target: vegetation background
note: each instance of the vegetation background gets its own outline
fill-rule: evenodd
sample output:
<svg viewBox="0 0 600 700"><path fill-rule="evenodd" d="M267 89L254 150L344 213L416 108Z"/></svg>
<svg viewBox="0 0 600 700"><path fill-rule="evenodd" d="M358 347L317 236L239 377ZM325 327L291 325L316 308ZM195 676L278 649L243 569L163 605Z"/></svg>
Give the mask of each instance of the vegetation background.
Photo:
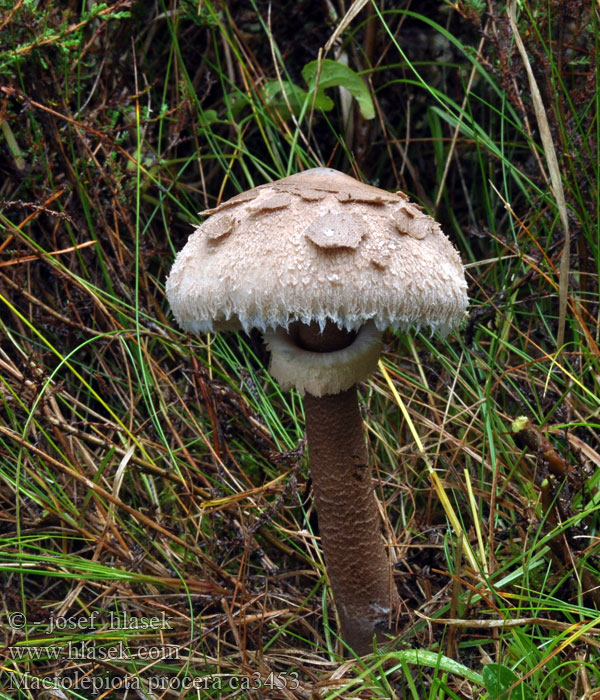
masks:
<svg viewBox="0 0 600 700"><path fill-rule="evenodd" d="M171 697L592 699L600 697L599 644L599 290L598 3L571 0L374 2L236 2L178 0L95 2L0 0L0 569L3 573L1 698ZM335 167L389 190L402 189L440 220L466 262L472 306L464 329L444 340L424 334L384 336L386 377L380 373L361 388L375 483L403 606L398 636L373 657L343 659L320 552L304 452L302 403L294 392L283 394L269 378L261 338L238 335L192 337L177 331L164 298L164 280L201 211L246 188L319 164Z"/></svg>

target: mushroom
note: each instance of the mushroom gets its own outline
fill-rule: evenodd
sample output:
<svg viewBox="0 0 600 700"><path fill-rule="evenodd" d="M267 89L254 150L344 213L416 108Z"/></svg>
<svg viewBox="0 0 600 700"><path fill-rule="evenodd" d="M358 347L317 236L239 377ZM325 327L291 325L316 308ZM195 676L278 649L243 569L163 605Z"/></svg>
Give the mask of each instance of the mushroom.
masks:
<svg viewBox="0 0 600 700"><path fill-rule="evenodd" d="M466 283L460 257L437 223L400 192L394 194L366 184L330 168L315 168L247 191L206 212L213 215L197 228L178 255L165 286L175 319L186 331L199 332L256 328L263 332L271 354L270 372L284 390L295 387L304 398L308 451L321 543L344 641L359 655L371 651L374 638L383 641L400 603L381 531L379 508L374 494L356 387L376 369L381 347L382 330L426 326L446 333L463 319L467 306Z"/></svg>

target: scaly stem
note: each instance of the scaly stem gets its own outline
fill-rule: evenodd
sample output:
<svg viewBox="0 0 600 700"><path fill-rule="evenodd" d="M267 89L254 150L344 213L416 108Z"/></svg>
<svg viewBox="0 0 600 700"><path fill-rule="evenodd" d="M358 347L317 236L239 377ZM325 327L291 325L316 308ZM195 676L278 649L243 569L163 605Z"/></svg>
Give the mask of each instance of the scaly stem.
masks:
<svg viewBox="0 0 600 700"><path fill-rule="evenodd" d="M380 518L374 494L356 386L338 394L318 397L307 394L304 398L308 447L313 488L323 552L341 625L341 636L359 656L372 651L374 635L382 641L399 605L399 597L393 581L391 566L383 543ZM317 351L328 344L321 334L310 339L302 329L298 339L306 349ZM329 341L327 351L340 348L340 341L334 342L334 349ZM352 341L346 333L345 345Z"/></svg>

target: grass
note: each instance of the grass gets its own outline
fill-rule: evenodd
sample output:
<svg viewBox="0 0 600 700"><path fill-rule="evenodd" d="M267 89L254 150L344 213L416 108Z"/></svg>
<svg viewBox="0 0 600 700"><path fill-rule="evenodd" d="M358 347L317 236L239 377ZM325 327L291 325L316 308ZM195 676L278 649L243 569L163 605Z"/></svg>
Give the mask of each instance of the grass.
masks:
<svg viewBox="0 0 600 700"><path fill-rule="evenodd" d="M505 3L464 1L398 9L395 3L369 4L346 25L337 4L328 16L303 1L287 6L188 1L41 6L24 0L0 3L0 229L0 567L3 579L4 656L0 670L0 698L33 698L57 679L63 697L171 697L584 699L599 697L599 327L598 8L591 5L521 2L513 9L525 53L518 52ZM293 392L282 393L266 372L267 356L258 335L190 336L176 329L164 296L164 277L201 211L249 187L317 164L331 165L389 190L402 189L439 219L466 262L471 306L465 328L447 338L386 333L383 369L360 388L376 486L402 604L398 636L371 658L343 658L317 535L304 450L302 400ZM313 62L339 26L340 36L325 58L347 62L353 74L326 67L327 88L316 90ZM529 442L510 427L520 415L529 419L533 436ZM564 272L565 211L570 235L568 275ZM537 86L548 124L534 106ZM542 436L551 451L530 446ZM342 93L344 80L353 89L349 102Z"/></svg>

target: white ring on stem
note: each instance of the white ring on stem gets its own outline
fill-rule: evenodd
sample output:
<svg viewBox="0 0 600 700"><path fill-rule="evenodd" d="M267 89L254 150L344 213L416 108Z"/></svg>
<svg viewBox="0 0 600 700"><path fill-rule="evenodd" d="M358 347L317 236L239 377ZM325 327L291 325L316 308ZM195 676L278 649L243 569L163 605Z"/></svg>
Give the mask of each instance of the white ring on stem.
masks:
<svg viewBox="0 0 600 700"><path fill-rule="evenodd" d="M322 353L304 350L296 345L293 338L282 327L265 333L265 341L271 353L270 373L284 390L295 387L301 395L308 393L317 397L329 394L341 393L357 383L364 380L375 371L382 347L381 333L370 320L360 328L352 344L340 350Z"/></svg>

